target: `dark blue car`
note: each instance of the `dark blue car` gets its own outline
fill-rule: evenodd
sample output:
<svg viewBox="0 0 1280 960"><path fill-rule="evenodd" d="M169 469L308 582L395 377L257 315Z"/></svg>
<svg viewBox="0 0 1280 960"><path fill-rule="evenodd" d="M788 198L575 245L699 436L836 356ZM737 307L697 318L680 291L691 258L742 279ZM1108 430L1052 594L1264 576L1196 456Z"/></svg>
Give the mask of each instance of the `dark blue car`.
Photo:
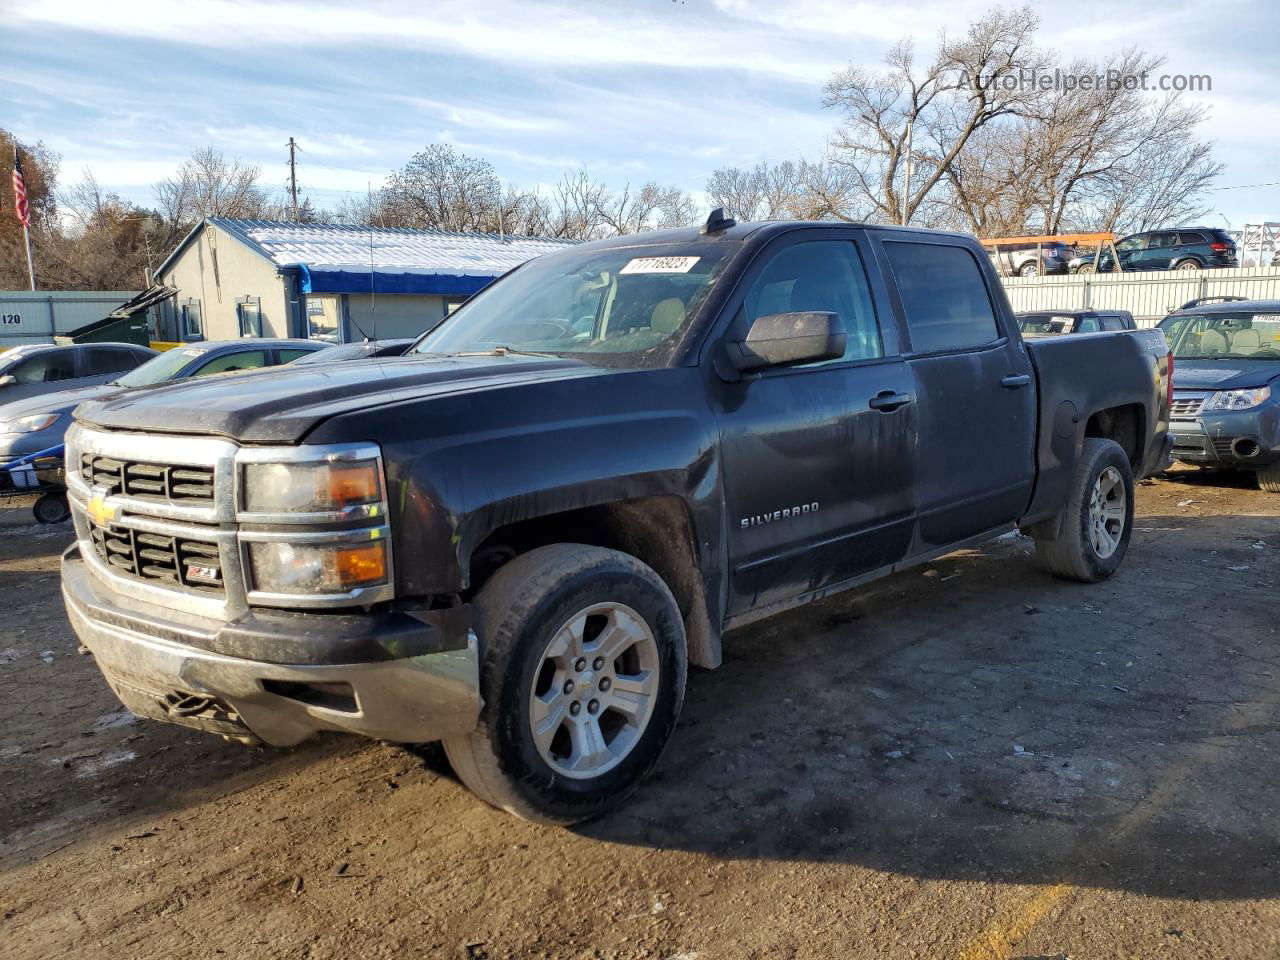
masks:
<svg viewBox="0 0 1280 960"><path fill-rule="evenodd" d="M1193 305L1168 315L1160 324L1175 358L1171 429L1174 459L1204 467L1254 470L1263 490L1280 494L1280 300L1252 300Z"/></svg>

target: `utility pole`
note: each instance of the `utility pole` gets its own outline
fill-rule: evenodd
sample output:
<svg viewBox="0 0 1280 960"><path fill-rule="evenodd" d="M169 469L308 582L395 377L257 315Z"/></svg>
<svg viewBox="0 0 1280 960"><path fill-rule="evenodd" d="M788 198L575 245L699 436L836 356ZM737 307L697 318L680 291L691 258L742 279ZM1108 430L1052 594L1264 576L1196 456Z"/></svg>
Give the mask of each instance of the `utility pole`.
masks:
<svg viewBox="0 0 1280 960"><path fill-rule="evenodd" d="M298 218L297 183L296 178L296 145L294 137L291 136L288 145L289 151L290 191L292 214L292 219L296 222Z"/></svg>

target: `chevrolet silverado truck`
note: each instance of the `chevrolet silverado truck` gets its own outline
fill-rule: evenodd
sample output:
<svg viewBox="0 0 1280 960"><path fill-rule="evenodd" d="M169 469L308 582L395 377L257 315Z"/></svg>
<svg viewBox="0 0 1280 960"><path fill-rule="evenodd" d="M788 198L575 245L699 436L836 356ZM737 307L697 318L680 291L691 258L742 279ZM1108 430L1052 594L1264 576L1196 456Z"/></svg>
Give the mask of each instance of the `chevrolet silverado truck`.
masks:
<svg viewBox="0 0 1280 960"><path fill-rule="evenodd" d="M717 667L726 631L1012 531L1031 535L1049 572L1083 582L1115 573L1130 543L1135 479L1163 467L1168 454L1169 356L1161 332L1139 330L1024 341L987 255L971 236L916 229L806 222L737 223L716 213L703 226L591 242L535 259L498 280L424 334L407 355L150 388L80 406L68 438L68 483L77 540L63 558L63 590L70 621L121 701L135 713L257 744L292 745L319 731L345 731L395 742L440 741L462 782L489 803L534 821L565 824L601 813L638 786L670 739L685 695L687 665Z"/></svg>

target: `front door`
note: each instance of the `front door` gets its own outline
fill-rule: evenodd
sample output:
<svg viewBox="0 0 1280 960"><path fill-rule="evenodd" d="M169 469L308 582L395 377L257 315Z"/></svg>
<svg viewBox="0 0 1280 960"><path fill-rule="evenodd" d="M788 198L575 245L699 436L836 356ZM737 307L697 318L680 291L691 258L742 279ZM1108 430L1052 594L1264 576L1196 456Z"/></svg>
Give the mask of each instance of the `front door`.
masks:
<svg viewBox="0 0 1280 960"><path fill-rule="evenodd" d="M914 552L925 553L1017 521L1029 502L1034 479L1035 401L1034 375L1024 343L1012 330L1012 318L1006 310L997 314L986 274L971 251L959 241L891 239L891 234L881 241L909 338L908 365L913 373L919 409L919 455L916 469L919 539Z"/></svg>
<svg viewBox="0 0 1280 960"><path fill-rule="evenodd" d="M758 316L798 311L835 311L848 331L845 355L837 360L771 370L733 383L717 383L718 416L728 512L731 580L728 614L780 601L858 576L901 559L910 543L914 517L913 488L917 418L912 372L898 354L895 330L883 337L865 265L870 250L848 230L820 230L784 237L766 253L742 286L746 293L727 307L734 315L732 335L741 336Z"/></svg>

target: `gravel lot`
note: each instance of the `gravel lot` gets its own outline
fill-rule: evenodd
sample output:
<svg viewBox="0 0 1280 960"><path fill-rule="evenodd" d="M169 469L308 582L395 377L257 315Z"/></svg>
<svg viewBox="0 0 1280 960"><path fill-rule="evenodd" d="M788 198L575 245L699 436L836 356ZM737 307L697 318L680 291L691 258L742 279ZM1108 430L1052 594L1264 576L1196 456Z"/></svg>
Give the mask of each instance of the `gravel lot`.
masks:
<svg viewBox="0 0 1280 960"><path fill-rule="evenodd" d="M131 720L70 636L58 595L57 556L69 533L32 528L23 509L0 510L0 592L7 617L0 656L0 958L280 957L869 958L1256 958L1280 956L1280 826L1274 792L1280 776L1280 500L1239 481L1181 472L1140 486L1134 544L1119 576L1092 588L1049 580L1033 565L1029 541L1009 538L730 635L722 670L692 674L684 718L657 775L618 813L573 831L535 827L480 805L455 783L440 753L328 737L289 751L258 752L180 729Z"/></svg>

